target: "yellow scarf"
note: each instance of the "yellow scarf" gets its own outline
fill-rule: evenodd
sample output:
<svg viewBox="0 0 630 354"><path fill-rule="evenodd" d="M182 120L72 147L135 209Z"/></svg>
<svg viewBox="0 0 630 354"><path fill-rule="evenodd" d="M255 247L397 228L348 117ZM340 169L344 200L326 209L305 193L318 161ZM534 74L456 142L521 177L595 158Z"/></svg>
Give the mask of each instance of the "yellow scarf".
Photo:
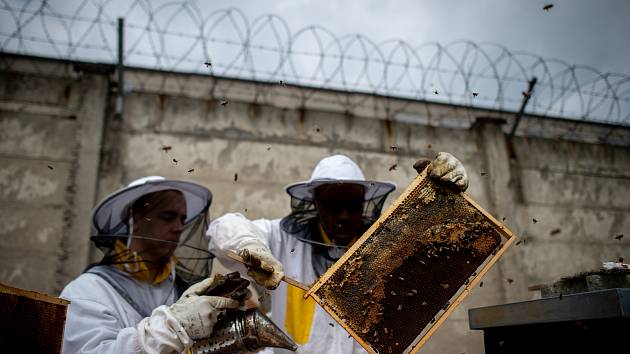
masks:
<svg viewBox="0 0 630 354"><path fill-rule="evenodd" d="M142 282L149 283L151 273L142 257L135 252L130 250L121 240L116 240L115 244L116 260L115 266L131 275L135 279ZM172 264L176 261L175 257L171 256L173 261L166 262L160 271L156 275L152 283L155 285L160 283L167 279L171 273Z"/></svg>

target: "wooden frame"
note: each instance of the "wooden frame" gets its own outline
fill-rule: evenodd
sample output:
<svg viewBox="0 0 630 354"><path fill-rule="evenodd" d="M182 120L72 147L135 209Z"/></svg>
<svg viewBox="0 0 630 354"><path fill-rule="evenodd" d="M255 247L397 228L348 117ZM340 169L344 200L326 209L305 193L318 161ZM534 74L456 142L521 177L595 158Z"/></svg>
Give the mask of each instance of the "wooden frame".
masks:
<svg viewBox="0 0 630 354"><path fill-rule="evenodd" d="M413 339L417 343L410 345L410 353L416 353L459 305L515 240L516 236L504 225L487 212L465 193L458 193L475 209L485 218L506 241L501 243L494 253L481 264L477 275L472 278L464 288L455 293L451 299L451 304L436 320L433 324L429 324L428 330L417 339ZM378 354L347 325L343 318L339 317L324 301L315 294L321 287L372 235L385 220L387 220L398 207L418 186L427 176L426 168L421 174L416 177L403 193L356 242L352 245L348 251L315 282L305 294L303 298L312 297L332 317L369 353Z"/></svg>

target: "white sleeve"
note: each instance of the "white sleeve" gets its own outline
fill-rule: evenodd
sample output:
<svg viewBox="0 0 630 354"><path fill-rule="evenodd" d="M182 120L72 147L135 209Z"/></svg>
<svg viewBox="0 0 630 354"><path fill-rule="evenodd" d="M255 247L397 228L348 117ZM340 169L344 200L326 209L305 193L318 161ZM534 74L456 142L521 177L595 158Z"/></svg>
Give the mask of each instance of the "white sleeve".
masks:
<svg viewBox="0 0 630 354"><path fill-rule="evenodd" d="M163 305L156 308L152 313L150 317L145 318L136 326L139 344L147 354L181 353L193 345L193 341L188 335L183 327L172 314L167 306Z"/></svg>
<svg viewBox="0 0 630 354"><path fill-rule="evenodd" d="M143 319L136 327L123 327L120 321L108 307L93 300L73 298L68 308L67 320L65 328L62 353L67 354L73 353L90 354L134 354L138 353L159 354L180 353L192 345L192 341L171 314L165 313L162 305L156 309L151 317Z"/></svg>
<svg viewBox="0 0 630 354"><path fill-rule="evenodd" d="M239 213L228 213L221 217L214 220L210 225L206 234L209 239L209 250L219 256L224 256L226 252L230 250L237 252L250 245L254 244L269 249L269 233L265 231Z"/></svg>

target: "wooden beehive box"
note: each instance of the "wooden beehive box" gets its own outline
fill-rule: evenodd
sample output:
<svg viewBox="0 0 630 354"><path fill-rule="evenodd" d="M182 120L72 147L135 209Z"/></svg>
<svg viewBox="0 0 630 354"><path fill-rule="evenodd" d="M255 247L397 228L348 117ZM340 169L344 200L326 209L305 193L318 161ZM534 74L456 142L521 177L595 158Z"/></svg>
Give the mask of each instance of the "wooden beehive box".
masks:
<svg viewBox="0 0 630 354"><path fill-rule="evenodd" d="M512 233L465 194L458 192L427 177L425 170L346 253L305 294L312 297L370 353L413 353L417 352L515 239Z"/></svg>
<svg viewBox="0 0 630 354"><path fill-rule="evenodd" d="M67 308L69 301L37 292L29 291L0 284L0 353L61 353Z"/></svg>

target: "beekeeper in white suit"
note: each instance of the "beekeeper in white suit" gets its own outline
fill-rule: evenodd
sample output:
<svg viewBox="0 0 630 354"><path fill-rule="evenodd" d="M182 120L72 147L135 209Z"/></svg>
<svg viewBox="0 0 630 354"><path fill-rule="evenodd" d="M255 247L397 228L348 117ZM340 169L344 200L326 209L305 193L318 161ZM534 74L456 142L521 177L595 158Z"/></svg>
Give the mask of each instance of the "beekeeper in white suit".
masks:
<svg viewBox="0 0 630 354"><path fill-rule="evenodd" d="M285 274L307 284L312 283L347 250L380 215L385 199L395 188L394 183L366 180L360 168L348 156L336 155L322 159L316 166L309 180L287 186L286 191L291 197L291 214L284 218L272 220L261 219L250 222L240 214L227 214L213 221L208 229L209 249L220 257L230 267L240 267L225 257L227 250L238 252L248 263L248 274L258 283L268 289L277 289L271 293L272 320L279 325L284 325L284 330L300 345L298 353L364 353L363 349L321 308L315 305L312 299L303 300L304 291L279 281ZM464 191L468 185L468 178L462 163L451 154L440 152L433 161L418 161L414 166L420 173L428 163L430 176ZM286 352L276 348L277 353Z"/></svg>
<svg viewBox="0 0 630 354"><path fill-rule="evenodd" d="M213 286L215 278L207 278L185 290L188 286L187 281L196 281L208 275L207 258L204 272L195 275L190 265L180 275L176 271L183 259L176 259L174 253L178 246L183 247L180 238L190 225L202 225L201 232L205 232L207 211L211 202L211 192L204 187L191 182L167 180L161 177L153 176L137 180L103 200L93 211L93 226L98 234L91 239L105 254L102 261L91 267L65 287L60 296L71 301L68 310L63 345L63 353L161 353L182 353L192 346L193 340L209 336L218 315L226 309L239 307L239 303L233 299L203 295L208 287Z"/></svg>

